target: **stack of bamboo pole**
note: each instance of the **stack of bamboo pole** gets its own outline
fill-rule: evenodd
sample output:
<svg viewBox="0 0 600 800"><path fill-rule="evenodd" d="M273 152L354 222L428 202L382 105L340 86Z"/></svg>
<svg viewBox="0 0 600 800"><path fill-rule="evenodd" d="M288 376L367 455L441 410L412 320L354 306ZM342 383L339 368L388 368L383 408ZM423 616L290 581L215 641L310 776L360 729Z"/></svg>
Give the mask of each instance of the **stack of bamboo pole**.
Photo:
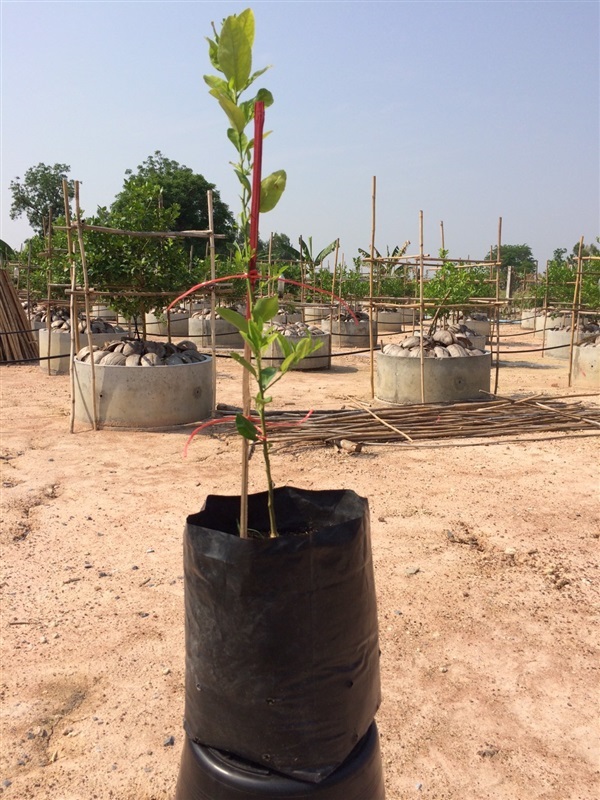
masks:
<svg viewBox="0 0 600 800"><path fill-rule="evenodd" d="M0 268L0 362L13 362L37 358L38 354L35 339L30 331L30 325L24 310L19 301L15 287L6 270Z"/></svg>
<svg viewBox="0 0 600 800"><path fill-rule="evenodd" d="M299 445L331 444L343 440L363 444L380 444L398 442L409 444L425 440L458 439L480 437L496 437L555 432L585 431L600 434L600 407L584 407L580 402L572 402L573 395L563 399L535 397L517 400L495 396L492 400L444 404L424 404L388 407L363 407L354 409L315 411L308 416L306 412L271 412L267 414L268 439L272 443ZM218 413L231 414L233 409L219 406Z"/></svg>

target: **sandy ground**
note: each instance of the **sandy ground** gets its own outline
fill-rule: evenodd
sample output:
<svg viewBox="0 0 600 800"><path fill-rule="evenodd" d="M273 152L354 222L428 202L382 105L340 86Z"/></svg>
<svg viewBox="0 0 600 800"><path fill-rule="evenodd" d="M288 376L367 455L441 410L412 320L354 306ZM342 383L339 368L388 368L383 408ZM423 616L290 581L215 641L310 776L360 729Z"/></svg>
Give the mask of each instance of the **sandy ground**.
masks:
<svg viewBox="0 0 600 800"><path fill-rule="evenodd" d="M552 434L455 443L418 449L403 446L367 447L355 456L320 447L274 454L276 481L311 488L350 488L369 498L379 605L383 703L378 715L388 800L422 797L439 800L592 800L600 795L598 612L600 599L598 437ZM69 377L48 377L36 366L2 367L2 557L0 577L2 646L0 791L6 798L160 800L173 797L183 740L184 650L182 531L186 515L198 510L209 492L237 494L238 440L198 436L184 460L183 448L191 427L169 432L69 431ZM329 372L296 374L276 387L275 408L335 408L370 396L368 358L344 355ZM566 362L514 351L541 342L541 334L506 340L498 392L508 396L568 394ZM239 403L238 366L220 359L218 400ZM264 489L259 460L252 461L251 488Z"/></svg>

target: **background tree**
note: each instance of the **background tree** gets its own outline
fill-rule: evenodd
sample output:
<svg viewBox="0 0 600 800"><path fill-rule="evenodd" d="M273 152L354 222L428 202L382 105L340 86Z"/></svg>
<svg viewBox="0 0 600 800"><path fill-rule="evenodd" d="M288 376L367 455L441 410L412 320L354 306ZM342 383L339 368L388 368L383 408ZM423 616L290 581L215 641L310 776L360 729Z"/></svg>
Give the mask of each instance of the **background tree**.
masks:
<svg viewBox="0 0 600 800"><path fill-rule="evenodd" d="M527 277L531 275L535 275L537 270L537 262L533 256L530 246L526 244L518 245L505 244L501 246L500 286L505 290L507 281L508 267L512 267L512 287L513 291L523 286ZM485 257L484 261L495 261L497 257L497 246L494 246L491 250Z"/></svg>
<svg viewBox="0 0 600 800"><path fill-rule="evenodd" d="M44 219L48 218L51 209L53 220L64 214L64 205L62 181L67 178L71 166L58 163L50 166L40 162L38 165L27 170L22 181L19 176L10 182L10 190L12 194L12 202L10 212L11 219L16 219L25 214L30 225L37 235L42 236L44 231ZM71 179L68 183L69 198L74 196L74 183Z"/></svg>
<svg viewBox="0 0 600 800"><path fill-rule="evenodd" d="M190 278L188 259L181 239L134 238L123 235L85 232L85 244L89 279L94 288L116 292L106 302L126 316L135 316L166 304L166 298L148 297L135 298L119 296L121 292L129 290L140 292L172 292L174 296L188 286ZM174 231L179 214L179 207L176 203L164 208L161 201L161 188L156 184L140 182L130 184L126 193L110 209L99 208L96 217L88 221L92 224L134 231Z"/></svg>
<svg viewBox="0 0 600 800"><path fill-rule="evenodd" d="M159 151L155 151L135 171L127 170L123 188L111 206L111 211L120 214L128 208L132 197L142 185L146 185L161 189L163 208L168 209L177 204L178 212L173 224L176 231L193 230L207 230L209 224L208 215L207 192L210 188L213 192L213 209L215 233L227 235L227 240L216 240L217 252L226 253L235 240L235 219L228 207L221 199L215 185L209 182L200 174L194 173L192 169L166 157ZM185 246L188 251L195 241L195 251L204 243L193 239L185 240Z"/></svg>

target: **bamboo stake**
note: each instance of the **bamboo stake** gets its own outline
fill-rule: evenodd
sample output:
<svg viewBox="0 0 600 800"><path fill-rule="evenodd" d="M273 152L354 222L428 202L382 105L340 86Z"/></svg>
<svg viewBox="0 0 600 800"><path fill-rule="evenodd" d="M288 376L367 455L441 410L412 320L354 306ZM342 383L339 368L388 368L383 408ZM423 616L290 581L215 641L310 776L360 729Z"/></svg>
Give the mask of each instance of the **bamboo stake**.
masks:
<svg viewBox="0 0 600 800"><path fill-rule="evenodd" d="M419 239L420 261L419 299L420 315L420 371L421 393L421 402L425 402L424 360L424 313L425 309L424 302L424 259L423 226L423 211L419 211Z"/></svg>
<svg viewBox="0 0 600 800"><path fill-rule="evenodd" d="M336 296L335 295L335 291L336 277L338 266L339 241L339 240L339 237L336 241L335 253L334 258L334 264L332 282L332 295ZM332 300L333 303L333 297Z"/></svg>
<svg viewBox="0 0 600 800"><path fill-rule="evenodd" d="M216 391L217 379L216 356L216 298L213 283L213 288L211 292L210 320L211 330L212 383L212 395L211 416L214 416L216 405ZM209 227L211 234L209 238L210 254L211 281L216 279L216 266L214 232L213 194L210 188L207 192L208 217Z"/></svg>
<svg viewBox="0 0 600 800"><path fill-rule="evenodd" d="M90 296L87 266L83 236L83 227L81 219L81 212L79 198L79 181L75 181L75 206L77 226L76 224L84 281L84 297L88 346L91 354L93 347L91 328L90 322L91 318L90 301ZM98 414L96 390L96 377L94 360L90 357L91 375L91 384L93 415L93 429L95 432L98 428Z"/></svg>
<svg viewBox="0 0 600 800"><path fill-rule="evenodd" d="M67 240L68 258L70 267L71 289L71 293L69 298L71 321L70 352L69 370L71 399L70 408L70 433L74 433L75 403L75 381L74 368L75 346L75 336L74 329L77 318L76 285L76 274L73 250L73 245L70 224L70 213L67 180L63 178L62 183L65 217L67 225Z"/></svg>
<svg viewBox="0 0 600 800"><path fill-rule="evenodd" d="M382 424L397 433L412 443L413 439L409 435L384 420L376 414L369 408L365 408L366 411Z"/></svg>
<svg viewBox="0 0 600 800"><path fill-rule="evenodd" d="M494 386L494 393L497 392L499 382L500 354L500 318L499 305L496 305L495 313L496 331L495 375ZM498 226L498 239L496 261L496 303L499 304L500 285L499 287L500 277L501 253L502 227L502 217L499 217Z"/></svg>
<svg viewBox="0 0 600 800"><path fill-rule="evenodd" d="M47 292L46 327L48 331L47 354L47 373L49 377L51 374L51 360L50 362L52 333L50 308L51 296L51 281L52 283L51 266L52 240L51 235L51 208L50 210L48 228L47 233L48 237L47 266L46 264L47 282L48 283Z"/></svg>
<svg viewBox="0 0 600 800"><path fill-rule="evenodd" d="M370 376L371 400L375 397L374 380L374 359L373 326L373 305L370 301L369 312L369 340L370 362ZM374 259L375 247L376 213L376 176L373 176L372 183L372 219L371 242L371 258ZM370 265L369 278L370 296L372 299L373 293L373 270L374 262L371 261Z"/></svg>
<svg viewBox="0 0 600 800"><path fill-rule="evenodd" d="M579 244L577 268L574 293L572 317L575 317L576 309L578 306L578 300L582 271L582 253L584 237L581 236ZM572 319L570 342L569 361L568 386L571 387L572 383L572 376L574 349L575 325L575 320Z"/></svg>
<svg viewBox="0 0 600 800"><path fill-rule="evenodd" d="M440 221L441 237L441 247L442 251L445 251L445 242L444 229L444 225L443 221Z"/></svg>

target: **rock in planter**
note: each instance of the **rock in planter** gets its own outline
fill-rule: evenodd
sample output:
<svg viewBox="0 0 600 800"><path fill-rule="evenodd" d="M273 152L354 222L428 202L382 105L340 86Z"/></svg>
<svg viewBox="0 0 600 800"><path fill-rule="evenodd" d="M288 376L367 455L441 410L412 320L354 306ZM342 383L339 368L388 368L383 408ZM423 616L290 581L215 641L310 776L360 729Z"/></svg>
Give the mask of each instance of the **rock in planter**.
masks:
<svg viewBox="0 0 600 800"><path fill-rule="evenodd" d="M307 336L316 341L322 341L321 347L310 355L299 362L293 369L302 370L331 369L331 335L323 332L320 328L300 322L290 324L275 323L272 327L285 336L294 344ZM262 357L266 366L280 366L284 359L279 343L275 341L267 349Z"/></svg>
<svg viewBox="0 0 600 800"><path fill-rule="evenodd" d="M116 427L134 429L160 428L192 423L209 417L212 412L213 392L212 358L198 352L193 342L186 341L175 344L140 340L122 340L106 343L103 348L94 347L91 353L87 347L81 348L74 361L75 402L75 421L92 426L94 417L91 359L94 363L96 395L97 421L101 427Z"/></svg>
<svg viewBox="0 0 600 800"><path fill-rule="evenodd" d="M370 728L380 700L377 618L367 501L350 491L314 491L283 487L275 490L275 511L281 536L272 539L262 533L244 540L238 536L240 497L209 496L202 511L188 518L184 536L184 566L186 619L186 692L184 726L191 741L227 752L298 780L319 783L339 767ZM249 495L249 530L268 533L267 492Z"/></svg>

